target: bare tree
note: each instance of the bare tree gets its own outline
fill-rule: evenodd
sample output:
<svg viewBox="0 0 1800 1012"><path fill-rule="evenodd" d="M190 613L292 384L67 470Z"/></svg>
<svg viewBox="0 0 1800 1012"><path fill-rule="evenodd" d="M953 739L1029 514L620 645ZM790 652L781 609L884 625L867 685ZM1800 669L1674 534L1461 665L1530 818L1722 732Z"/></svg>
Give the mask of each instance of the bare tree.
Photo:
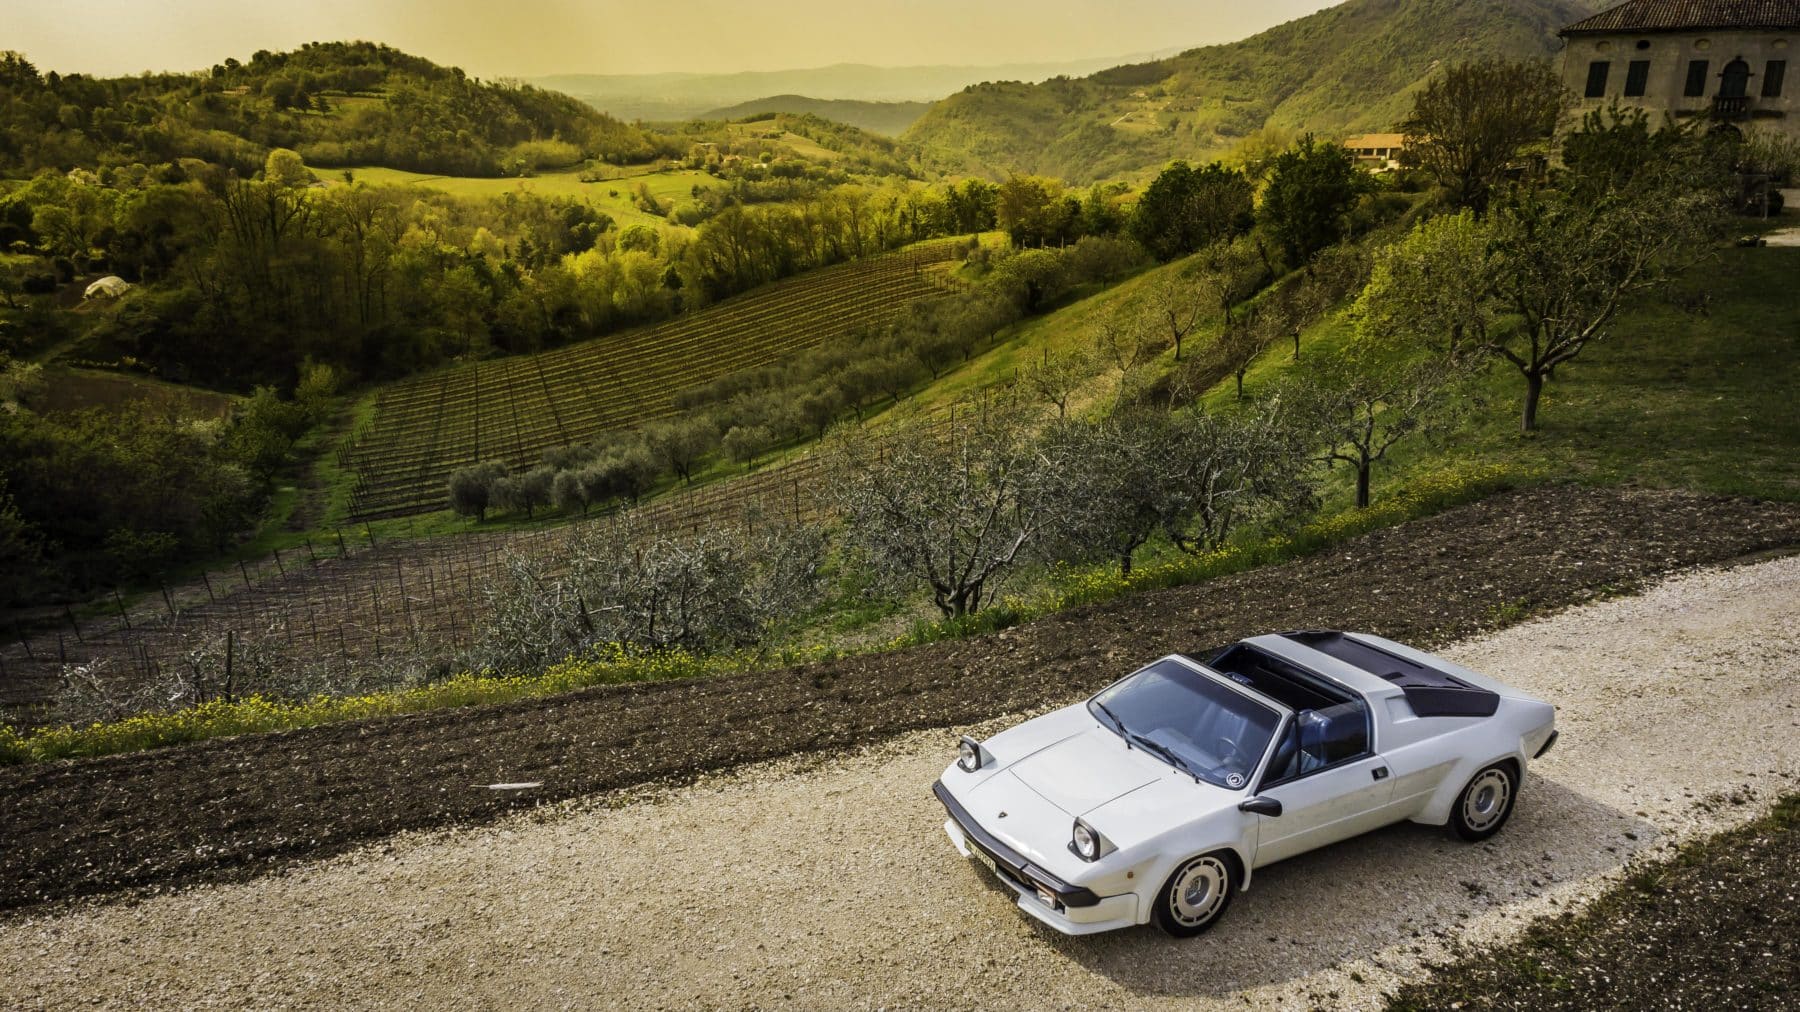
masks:
<svg viewBox="0 0 1800 1012"><path fill-rule="evenodd" d="M1119 403L1126 402L1134 381L1144 367L1154 360L1164 346L1153 321L1134 306L1127 305L1118 309L1099 323L1094 334L1093 345L1095 357L1119 374Z"/></svg>
<svg viewBox="0 0 1800 1012"><path fill-rule="evenodd" d="M1236 397L1240 402L1245 398L1244 384L1248 371L1274 341L1284 335L1286 324L1280 315L1267 307L1255 307L1244 316L1227 323L1213 346L1213 353L1222 368L1236 378Z"/></svg>
<svg viewBox="0 0 1800 1012"><path fill-rule="evenodd" d="M947 429L905 422L876 434L860 427L840 427L830 447L830 461L837 473L827 490L843 520L846 547L881 576L899 586L925 586L937 608L948 618L973 614L992 601L1025 552L1042 533L1049 518L1043 504L1048 474L1044 461L1026 438L1028 415L1017 403L991 402L963 414Z"/></svg>
<svg viewBox="0 0 1800 1012"><path fill-rule="evenodd" d="M1291 398L1314 418L1324 449L1322 456L1328 466L1347 465L1356 473L1356 508L1369 507L1372 470L1402 439L1443 429L1466 402L1453 395L1459 381L1470 375L1473 358L1435 355L1404 365L1373 361L1352 355L1321 358L1291 388Z"/></svg>
<svg viewBox="0 0 1800 1012"><path fill-rule="evenodd" d="M1218 286L1209 279L1206 283L1198 283L1184 272L1171 269L1163 273L1150 287L1147 300L1148 313L1164 331L1173 347L1175 361L1181 361L1184 341L1203 321L1216 302Z"/></svg>
<svg viewBox="0 0 1800 1012"><path fill-rule="evenodd" d="M1058 419L1066 418L1069 400L1090 375L1091 359L1079 350L1052 354L1046 347L1039 361L1026 364L1019 372L1019 381L1025 390L1037 400L1056 407Z"/></svg>

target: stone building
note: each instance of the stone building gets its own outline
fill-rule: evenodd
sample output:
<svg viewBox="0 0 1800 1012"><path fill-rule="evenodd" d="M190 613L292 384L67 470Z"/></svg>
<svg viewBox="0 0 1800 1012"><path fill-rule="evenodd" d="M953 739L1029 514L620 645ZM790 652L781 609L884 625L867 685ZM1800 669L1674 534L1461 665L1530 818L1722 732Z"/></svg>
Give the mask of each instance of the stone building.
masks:
<svg viewBox="0 0 1800 1012"><path fill-rule="evenodd" d="M1577 100L1576 114L1613 103L1642 108L1658 119L1665 114L1680 119L1707 116L1741 130L1774 130L1800 139L1800 79L1790 72L1789 63L1800 34L1800 0L1632 0L1565 27L1564 81Z"/></svg>

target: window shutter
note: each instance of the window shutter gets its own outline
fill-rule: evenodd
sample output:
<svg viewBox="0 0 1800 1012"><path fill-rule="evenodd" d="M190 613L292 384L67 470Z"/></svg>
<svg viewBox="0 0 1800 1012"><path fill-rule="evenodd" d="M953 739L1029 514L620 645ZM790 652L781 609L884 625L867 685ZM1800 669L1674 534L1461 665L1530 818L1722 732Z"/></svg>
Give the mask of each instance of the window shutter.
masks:
<svg viewBox="0 0 1800 1012"><path fill-rule="evenodd" d="M1628 65L1628 73L1624 93L1625 97L1643 97L1646 92L1650 61L1644 60L1633 60Z"/></svg>
<svg viewBox="0 0 1800 1012"><path fill-rule="evenodd" d="M1609 61L1595 61L1590 63L1585 96L1589 98L1598 98L1605 97L1610 65Z"/></svg>
<svg viewBox="0 0 1800 1012"><path fill-rule="evenodd" d="M1688 65L1686 86L1684 92L1685 97L1704 97L1708 78L1709 61L1702 59L1690 60Z"/></svg>
<svg viewBox="0 0 1800 1012"><path fill-rule="evenodd" d="M1770 60L1767 64L1762 86L1762 97L1769 98L1781 97L1785 73L1786 60Z"/></svg>

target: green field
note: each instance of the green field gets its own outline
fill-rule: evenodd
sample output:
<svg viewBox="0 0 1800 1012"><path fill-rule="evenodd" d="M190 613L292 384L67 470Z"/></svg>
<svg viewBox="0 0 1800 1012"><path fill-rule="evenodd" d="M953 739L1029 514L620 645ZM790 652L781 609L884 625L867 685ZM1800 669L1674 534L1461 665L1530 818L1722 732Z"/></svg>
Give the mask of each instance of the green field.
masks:
<svg viewBox="0 0 1800 1012"><path fill-rule="evenodd" d="M483 178L432 175L374 166L347 169L356 181L377 185L419 186L466 198L491 198L522 191L548 197L568 197L582 200L612 216L620 226L640 223L676 227L664 219L640 210L631 201L639 186L646 186L657 200L666 204L690 198L695 188L710 189L724 185L720 180L701 170L678 170L644 173L596 182L582 182L579 171L547 172L524 178L512 177ZM321 177L335 183L341 182L341 174L331 170L319 170Z"/></svg>

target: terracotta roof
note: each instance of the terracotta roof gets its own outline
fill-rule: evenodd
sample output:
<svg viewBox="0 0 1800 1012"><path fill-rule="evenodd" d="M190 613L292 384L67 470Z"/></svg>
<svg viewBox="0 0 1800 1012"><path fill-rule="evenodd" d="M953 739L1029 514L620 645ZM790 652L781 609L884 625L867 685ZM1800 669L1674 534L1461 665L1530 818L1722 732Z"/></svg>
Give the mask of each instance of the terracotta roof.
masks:
<svg viewBox="0 0 1800 1012"><path fill-rule="evenodd" d="M1654 32L1665 31L1745 29L1752 30L1781 30L1800 29L1800 0L1631 0L1566 27L1559 34Z"/></svg>

